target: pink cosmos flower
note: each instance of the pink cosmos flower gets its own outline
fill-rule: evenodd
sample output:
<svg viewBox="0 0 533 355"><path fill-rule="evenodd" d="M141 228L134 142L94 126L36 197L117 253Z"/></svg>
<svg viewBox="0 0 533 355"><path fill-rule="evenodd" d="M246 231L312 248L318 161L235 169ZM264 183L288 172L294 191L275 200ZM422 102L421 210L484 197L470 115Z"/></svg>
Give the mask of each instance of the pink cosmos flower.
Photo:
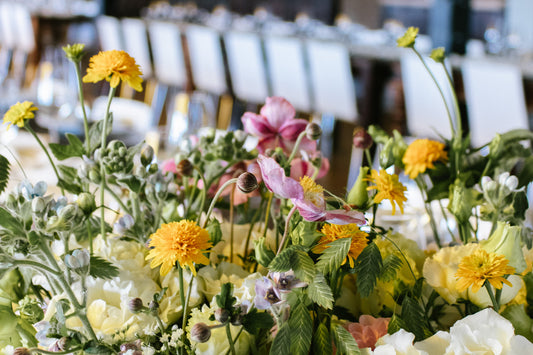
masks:
<svg viewBox="0 0 533 355"><path fill-rule="evenodd" d="M387 334L388 325L390 321L390 318L375 318L370 315L361 315L358 323L349 323L344 326L352 335L356 341L359 348L369 347L373 350L378 339L386 334Z"/></svg>
<svg viewBox="0 0 533 355"><path fill-rule="evenodd" d="M283 168L272 158L261 155L256 158L261 169L263 181L268 189L281 197L290 199L296 207L303 218L308 221L326 221L330 223L343 225L352 223L365 224L364 214L358 211L341 209L337 210L326 210L326 203L324 197L323 188L312 181L309 177L305 176L299 182L292 178L286 176Z"/></svg>
<svg viewBox="0 0 533 355"><path fill-rule="evenodd" d="M305 131L308 122L303 119L295 119L295 108L285 99L281 97L268 97L265 104L261 109L259 115L251 112L246 112L242 117L242 121L246 132L259 138L258 149L262 154L266 149L271 148L281 147L285 152L290 153L300 133ZM307 151L312 151L316 150L316 142L308 139L304 138L300 144L299 149Z"/></svg>
<svg viewBox="0 0 533 355"><path fill-rule="evenodd" d="M161 163L161 169L164 174L168 172L171 172L176 175L178 174L177 170L177 166L175 160L172 158L166 160Z"/></svg>

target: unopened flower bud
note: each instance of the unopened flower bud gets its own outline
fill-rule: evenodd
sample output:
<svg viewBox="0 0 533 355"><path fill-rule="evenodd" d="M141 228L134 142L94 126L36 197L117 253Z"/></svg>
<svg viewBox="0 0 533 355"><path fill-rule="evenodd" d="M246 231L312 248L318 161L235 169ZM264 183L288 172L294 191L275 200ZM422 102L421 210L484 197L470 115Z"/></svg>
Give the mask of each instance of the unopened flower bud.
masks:
<svg viewBox="0 0 533 355"><path fill-rule="evenodd" d="M153 163L149 165L148 171L150 174L154 174L158 172L159 168L157 163Z"/></svg>
<svg viewBox="0 0 533 355"><path fill-rule="evenodd" d="M141 150L140 155L140 159L143 166L147 166L152 162L154 155L154 151L153 147L147 144L144 144Z"/></svg>
<svg viewBox="0 0 533 355"><path fill-rule="evenodd" d="M96 208L96 205L94 195L90 193L84 192L78 195L77 204L82 211L87 215L91 214Z"/></svg>
<svg viewBox="0 0 533 355"><path fill-rule="evenodd" d="M218 308L214 313L214 316L217 321L223 324L227 322L229 318L230 314L228 310L222 308Z"/></svg>
<svg viewBox="0 0 533 355"><path fill-rule="evenodd" d="M46 206L46 204L43 198L41 197L35 197L32 201L32 212L37 214L42 212Z"/></svg>
<svg viewBox="0 0 533 355"><path fill-rule="evenodd" d="M352 205L355 205L356 207L363 208L367 203L369 198L367 189L368 183L366 179L368 174L369 167L360 167L359 174L357 179L350 191L347 198L347 202Z"/></svg>
<svg viewBox="0 0 533 355"><path fill-rule="evenodd" d="M19 347L14 350L13 355L31 355L31 353L29 349L24 347Z"/></svg>
<svg viewBox="0 0 533 355"><path fill-rule="evenodd" d="M204 343L208 341L210 339L211 335L211 330L209 326L204 323L195 323L191 329L191 339L196 342L200 343Z"/></svg>
<svg viewBox="0 0 533 355"><path fill-rule="evenodd" d="M255 190L259 187L259 185L256 178L254 174L247 172L243 172L238 178L237 182L237 186L242 192L247 193L253 192Z"/></svg>
<svg viewBox="0 0 533 355"><path fill-rule="evenodd" d="M177 165L177 170L180 175L185 176L191 176L193 172L194 167L192 163L187 159L182 159Z"/></svg>
<svg viewBox="0 0 533 355"><path fill-rule="evenodd" d="M128 305L129 310L133 313L137 313L143 310L146 307L144 307L142 299L138 298L133 298L129 300Z"/></svg>
<svg viewBox="0 0 533 355"><path fill-rule="evenodd" d="M445 48L443 47L439 47L434 49L433 49L430 55L430 58L434 60L435 62L439 63L443 63L445 58Z"/></svg>
<svg viewBox="0 0 533 355"><path fill-rule="evenodd" d="M75 216L77 212L77 208L76 205L70 204L60 209L58 213L59 218L65 221L70 221Z"/></svg>
<svg viewBox="0 0 533 355"><path fill-rule="evenodd" d="M309 123L306 127L306 137L311 140L317 140L321 137L322 131L321 126L315 123Z"/></svg>
<svg viewBox="0 0 533 355"><path fill-rule="evenodd" d="M65 53L67 58L73 62L76 63L80 62L84 54L84 52L85 44L76 43L76 44L64 46L62 48Z"/></svg>
<svg viewBox="0 0 533 355"><path fill-rule="evenodd" d="M65 256L65 264L71 269L79 273L88 273L89 269L90 261L90 255L88 250L84 249L76 249L70 254Z"/></svg>
<svg viewBox="0 0 533 355"><path fill-rule="evenodd" d="M353 133L353 143L354 147L362 149L367 149L371 147L373 143L373 142L372 138L364 128L356 128Z"/></svg>
<svg viewBox="0 0 533 355"><path fill-rule="evenodd" d="M100 175L99 171L95 168L89 171L88 177L90 181L96 184L100 183Z"/></svg>

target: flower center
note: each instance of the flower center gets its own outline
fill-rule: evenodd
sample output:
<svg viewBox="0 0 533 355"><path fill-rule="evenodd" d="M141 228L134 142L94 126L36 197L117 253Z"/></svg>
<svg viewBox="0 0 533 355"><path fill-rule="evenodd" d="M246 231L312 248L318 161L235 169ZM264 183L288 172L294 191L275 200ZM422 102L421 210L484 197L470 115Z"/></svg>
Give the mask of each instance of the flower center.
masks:
<svg viewBox="0 0 533 355"><path fill-rule="evenodd" d="M303 176L300 180L300 184L304 191L304 198L312 203L318 207L323 208L325 204L324 198L323 187L319 185L315 182L308 176Z"/></svg>

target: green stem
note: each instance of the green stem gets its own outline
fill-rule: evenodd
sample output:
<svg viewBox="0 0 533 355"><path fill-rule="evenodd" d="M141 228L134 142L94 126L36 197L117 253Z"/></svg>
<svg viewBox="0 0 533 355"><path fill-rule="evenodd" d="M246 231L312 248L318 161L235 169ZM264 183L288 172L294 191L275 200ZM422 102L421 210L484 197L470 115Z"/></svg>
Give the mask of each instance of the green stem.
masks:
<svg viewBox="0 0 533 355"><path fill-rule="evenodd" d="M243 249L244 260L247 260L248 256L248 249L251 236L255 224L259 218L260 213L261 213L264 202L264 200L262 199L258 209L257 209L252 218L245 243L244 250Z"/></svg>
<svg viewBox="0 0 533 355"><path fill-rule="evenodd" d="M441 244L432 208L430 202L427 201L427 186L420 176L414 179L421 193L424 201L424 206L427 214L428 214L430 221L430 226L434 235L434 239L439 249L441 248Z"/></svg>
<svg viewBox="0 0 533 355"><path fill-rule="evenodd" d="M91 223L89 218L86 219L86 224L88 236L89 242L89 249L91 256L93 253L93 237L92 232Z"/></svg>
<svg viewBox="0 0 533 355"><path fill-rule="evenodd" d="M497 312L499 312L499 310L500 306L498 301L493 292L493 291L492 287L488 281L487 282L486 280L484 285L487 290L488 293L493 305L494 310Z"/></svg>
<svg viewBox="0 0 533 355"><path fill-rule="evenodd" d="M214 197L211 203L205 218L202 228L206 228L205 227L208 222L211 213L215 206L216 202L224 190L229 186L236 183L238 179L236 178L232 178L225 183L219 188Z"/></svg>
<svg viewBox="0 0 533 355"><path fill-rule="evenodd" d="M33 129L32 129L30 125L25 125L24 127L31 133L45 153L52 167L59 182L61 181L60 176L57 169L55 164L52 159L52 158L43 143ZM61 186L61 191L62 195L65 195L64 189Z"/></svg>
<svg viewBox="0 0 533 355"><path fill-rule="evenodd" d="M109 119L110 108L112 100L116 92L116 87L114 88L110 88L110 90L108 96L108 100L106 106L105 115L103 119L103 126L101 134L101 149L104 150L106 146L107 134L107 127ZM103 150L102 153L104 152Z"/></svg>
<svg viewBox="0 0 533 355"><path fill-rule="evenodd" d="M263 237L266 237L267 230L268 228L268 224L270 212L271 207L273 198L273 193L271 192L267 193L269 194L267 206L265 214L265 220L264 224Z"/></svg>
<svg viewBox="0 0 533 355"><path fill-rule="evenodd" d="M438 200L439 205L443 216L445 220L448 232L449 232L453 240L457 242L457 239L455 235L449 225L449 221L448 217L441 200Z"/></svg>
<svg viewBox="0 0 533 355"><path fill-rule="evenodd" d="M415 274L407 258L400 247L391 239L385 235L382 236L391 243L399 252L402 256L406 263L415 282L416 284L417 279Z"/></svg>
<svg viewBox="0 0 533 355"><path fill-rule="evenodd" d="M6 144L0 143L0 145L6 149L10 154L15 161L19 167L23 174L25 179L28 180L28 177L20 161L17 157Z"/></svg>
<svg viewBox="0 0 533 355"><path fill-rule="evenodd" d="M56 276L60 274L60 272L49 267L41 263L34 261L26 259L22 260L23 259L13 260L13 265L27 266L36 268L53 275Z"/></svg>
<svg viewBox="0 0 533 355"><path fill-rule="evenodd" d="M195 165L195 169L197 172L204 185L204 188L200 190L201 195L200 210L199 208L198 219L198 225L200 222L200 218L201 220L202 213L205 207L206 195L207 188L206 187L206 180L201 170L196 166Z"/></svg>
<svg viewBox="0 0 533 355"><path fill-rule="evenodd" d="M131 215L132 214L128 207L127 207L119 196L111 189L107 183L106 183L105 187L105 191L107 191L115 200L120 206L123 210L125 212Z"/></svg>
<svg viewBox="0 0 533 355"><path fill-rule="evenodd" d="M296 206L293 206L291 210L289 212L286 219L285 228L283 236L278 248L276 255L278 255L282 250L286 241L286 239L288 235L288 231L290 224L290 220L292 216L296 210Z"/></svg>
<svg viewBox="0 0 533 355"><path fill-rule="evenodd" d="M188 308L191 294L194 277L192 274L190 279L187 292L187 296L185 300L185 304L183 308L183 314L182 325L182 329L185 330L187 321L188 313Z"/></svg>
<svg viewBox="0 0 533 355"><path fill-rule="evenodd" d="M244 329L244 327L241 327L235 338L236 339L233 339L234 343L234 345L237 341L239 337ZM231 351L231 347L226 353L226 355L229 355Z"/></svg>
<svg viewBox="0 0 533 355"><path fill-rule="evenodd" d="M454 86L452 78L445 65L443 61L441 64L448 80L450 86L453 99L454 106L454 110L456 118L457 133L458 137L462 137L462 126L461 115L459 107L457 95Z"/></svg>
<svg viewBox="0 0 533 355"><path fill-rule="evenodd" d="M235 189L236 185L234 184L230 193L230 209L229 213L230 223L230 263L233 263L234 245L234 201Z"/></svg>
<svg viewBox="0 0 533 355"><path fill-rule="evenodd" d="M178 278L180 290L180 299L183 311L183 317L185 317L185 306L186 298L184 292L184 281L183 272L183 268L178 262ZM183 330L185 330L184 327Z"/></svg>
<svg viewBox="0 0 533 355"><path fill-rule="evenodd" d="M306 135L306 129L299 134L292 151L286 163L288 167L294 158L295 157L298 150L300 144L303 139Z"/></svg>
<svg viewBox="0 0 533 355"><path fill-rule="evenodd" d="M230 350L232 355L235 355L236 353L234 344L232 339L231 332L230 324L229 321L226 325L226 334L228 339Z"/></svg>
<svg viewBox="0 0 533 355"><path fill-rule="evenodd" d="M82 87L82 82L80 70L80 63L74 63L76 73L78 89L79 99L83 115L84 130L85 134L85 139L87 146L88 157L89 156L90 156L91 151L89 135L89 131L88 120L85 108L84 101L84 95Z"/></svg>
<svg viewBox="0 0 533 355"><path fill-rule="evenodd" d="M364 149L365 155L368 162L368 166L371 167L372 167L373 164L369 149Z"/></svg>

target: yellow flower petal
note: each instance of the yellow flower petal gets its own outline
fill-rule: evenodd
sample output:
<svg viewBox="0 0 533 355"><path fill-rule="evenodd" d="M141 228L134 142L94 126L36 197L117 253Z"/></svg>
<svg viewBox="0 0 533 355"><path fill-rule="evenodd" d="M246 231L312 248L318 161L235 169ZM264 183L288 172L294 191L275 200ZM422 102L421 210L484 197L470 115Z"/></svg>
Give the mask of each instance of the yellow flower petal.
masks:
<svg viewBox="0 0 533 355"><path fill-rule="evenodd" d="M427 139L418 139L409 145L402 159L405 166L405 172L411 179L415 179L420 173L424 173L428 169L433 169L435 162L440 161L444 162L448 160L447 152L444 150L445 146L443 143Z"/></svg>
<svg viewBox="0 0 533 355"><path fill-rule="evenodd" d="M142 91L142 78L140 77L142 73L139 67L131 56L124 51L112 50L98 53L90 59L89 67L86 74L83 78L83 82L91 82L95 83L105 79L110 82L110 86L113 88L117 87L121 80L125 82L130 86L137 91Z"/></svg>
<svg viewBox="0 0 533 355"><path fill-rule="evenodd" d="M404 213L403 204L407 199L404 193L407 189L399 180L398 176L395 174L391 175L382 169L379 173L373 169L370 176L367 180L375 184L374 186L369 186L366 190L371 190L375 189L378 191L373 199L374 203L379 203L385 199L390 200L392 207L392 214L394 215L396 211L396 203L398 206L402 214Z"/></svg>
<svg viewBox="0 0 533 355"><path fill-rule="evenodd" d="M33 119L35 116L34 111L39 110L33 106L33 102L27 101L21 102L23 103L18 102L14 105L10 107L10 108L5 114L3 118L3 124L8 123L7 129L11 128L11 125L15 124L19 127L24 127L25 119Z"/></svg>

